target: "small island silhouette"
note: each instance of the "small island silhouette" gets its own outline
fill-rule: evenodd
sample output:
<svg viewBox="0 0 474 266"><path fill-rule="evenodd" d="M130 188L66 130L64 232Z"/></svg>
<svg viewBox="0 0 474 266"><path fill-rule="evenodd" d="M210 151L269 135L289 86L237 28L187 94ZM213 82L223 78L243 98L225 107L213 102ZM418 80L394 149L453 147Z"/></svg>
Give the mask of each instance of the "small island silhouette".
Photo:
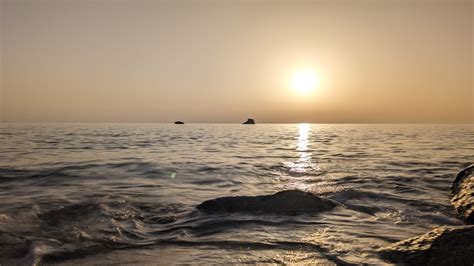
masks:
<svg viewBox="0 0 474 266"><path fill-rule="evenodd" d="M247 121L246 121L243 123L241 124L256 124L255 120L251 118L248 118ZM176 121L173 123L179 125L186 124L183 121Z"/></svg>
<svg viewBox="0 0 474 266"><path fill-rule="evenodd" d="M246 121L242 124L256 124L254 119L250 118L248 118L247 121Z"/></svg>

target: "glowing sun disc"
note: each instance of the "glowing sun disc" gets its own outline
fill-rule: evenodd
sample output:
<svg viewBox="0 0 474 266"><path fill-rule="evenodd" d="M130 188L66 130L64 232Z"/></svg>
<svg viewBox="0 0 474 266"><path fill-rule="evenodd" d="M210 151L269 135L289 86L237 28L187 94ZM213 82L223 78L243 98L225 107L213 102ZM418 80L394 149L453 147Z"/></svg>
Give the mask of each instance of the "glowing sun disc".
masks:
<svg viewBox="0 0 474 266"><path fill-rule="evenodd" d="M318 86L319 80L317 76L311 71L306 70L304 71L299 71L295 73L294 73L292 82L293 86L294 89L299 92L305 93L309 92L313 90Z"/></svg>

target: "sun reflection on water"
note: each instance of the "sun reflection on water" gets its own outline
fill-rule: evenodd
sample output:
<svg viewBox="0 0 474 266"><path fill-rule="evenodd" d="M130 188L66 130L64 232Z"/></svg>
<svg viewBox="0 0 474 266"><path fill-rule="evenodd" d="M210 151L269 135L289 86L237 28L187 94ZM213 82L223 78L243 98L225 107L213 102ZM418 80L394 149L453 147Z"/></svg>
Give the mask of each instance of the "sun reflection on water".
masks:
<svg viewBox="0 0 474 266"><path fill-rule="evenodd" d="M296 172L303 173L307 171L311 166L311 152L309 152L309 138L311 131L311 125L304 123L298 125L298 134L297 150L299 154L299 159L292 165L292 170Z"/></svg>
<svg viewBox="0 0 474 266"><path fill-rule="evenodd" d="M303 152L307 151L308 150L309 138L309 134L311 130L311 128L309 124L299 124L298 127L299 131L297 132L299 133L297 146L297 150Z"/></svg>
<svg viewBox="0 0 474 266"><path fill-rule="evenodd" d="M318 192L327 189L327 185L325 180L324 172L318 165L313 162L313 150L312 146L313 144L312 135L313 129L310 124L303 123L298 125L298 133L295 150L297 155L295 161L283 163L290 170L285 177L288 182L283 186L287 189L297 189L307 191Z"/></svg>

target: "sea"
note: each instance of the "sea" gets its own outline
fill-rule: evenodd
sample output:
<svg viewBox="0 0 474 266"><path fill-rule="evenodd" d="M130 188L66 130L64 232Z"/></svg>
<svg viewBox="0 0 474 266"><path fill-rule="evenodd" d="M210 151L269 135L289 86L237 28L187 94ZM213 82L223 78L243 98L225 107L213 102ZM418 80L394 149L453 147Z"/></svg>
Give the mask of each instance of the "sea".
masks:
<svg viewBox="0 0 474 266"><path fill-rule="evenodd" d="M0 265L66 264L144 264L153 265L198 264L323 264L331 265L390 264L379 257L378 249L395 242L422 234L438 226L463 224L455 216L450 200L450 187L456 172L474 162L474 125L384 125L334 124L262 124L252 125L230 124L31 124L2 123L0 127ZM205 213L195 208L202 202L222 197L270 195L283 190L302 190L337 203L336 208L319 212L297 213L263 213L259 212Z"/></svg>

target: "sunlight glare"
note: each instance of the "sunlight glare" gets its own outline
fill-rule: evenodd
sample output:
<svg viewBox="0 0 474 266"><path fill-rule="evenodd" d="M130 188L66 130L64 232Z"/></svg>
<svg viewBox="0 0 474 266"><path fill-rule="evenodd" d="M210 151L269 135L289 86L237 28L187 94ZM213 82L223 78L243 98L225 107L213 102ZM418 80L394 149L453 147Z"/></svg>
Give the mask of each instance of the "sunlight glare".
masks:
<svg viewBox="0 0 474 266"><path fill-rule="evenodd" d="M293 78L293 88L297 91L302 93L306 93L310 92L319 86L319 78L312 71L308 70L304 70L294 73Z"/></svg>

